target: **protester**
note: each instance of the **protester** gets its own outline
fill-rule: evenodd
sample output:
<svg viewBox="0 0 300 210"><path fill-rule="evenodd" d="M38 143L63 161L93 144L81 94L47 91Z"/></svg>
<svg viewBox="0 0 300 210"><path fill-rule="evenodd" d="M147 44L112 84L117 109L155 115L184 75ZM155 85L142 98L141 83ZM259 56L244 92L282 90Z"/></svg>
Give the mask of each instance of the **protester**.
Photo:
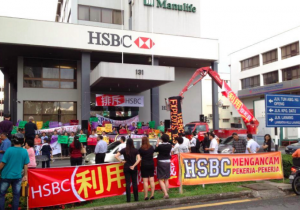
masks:
<svg viewBox="0 0 300 210"><path fill-rule="evenodd" d="M117 129L115 128L117 127L114 127L111 133L113 135L117 135L118 133Z"/></svg>
<svg viewBox="0 0 300 210"><path fill-rule="evenodd" d="M172 148L171 153L172 151L173 156L174 155L179 153L178 146L179 148L179 144L177 138L177 137L173 139L175 140L171 142Z"/></svg>
<svg viewBox="0 0 300 210"><path fill-rule="evenodd" d="M216 139L215 140L215 135L213 133L209 133L210 147L205 149L207 150L205 151L209 151L210 154L218 154L218 143Z"/></svg>
<svg viewBox="0 0 300 210"><path fill-rule="evenodd" d="M2 159L4 154L5 154L6 150L12 146L11 143L11 142L8 138L6 133L2 132L0 137L2 141L1 145L0 146L0 163Z"/></svg>
<svg viewBox="0 0 300 210"><path fill-rule="evenodd" d="M154 148L150 145L149 140L147 137L143 137L142 140L142 145L139 150L139 153L141 157L141 175L143 179L144 191L144 200L149 200L148 195L148 183L150 180L151 192L150 200L154 199L155 184L154 179L154 159L153 161Z"/></svg>
<svg viewBox="0 0 300 210"><path fill-rule="evenodd" d="M254 142L252 134L247 134L247 147L246 145L247 150L244 152L247 154L251 153L254 154L258 152L260 148L259 144L255 141Z"/></svg>
<svg viewBox="0 0 300 210"><path fill-rule="evenodd" d="M119 153L122 149L126 148L126 140L125 136L121 136L120 141L121 144L120 144L118 149ZM124 156L122 155L119 157L124 160Z"/></svg>
<svg viewBox="0 0 300 210"><path fill-rule="evenodd" d="M199 148L200 150L200 142L198 138L197 133L195 130L193 133L193 137L190 142L191 148L191 153L200 153Z"/></svg>
<svg viewBox="0 0 300 210"><path fill-rule="evenodd" d="M36 134L34 140L34 145L41 145L42 143L41 137L40 139L38 134Z"/></svg>
<svg viewBox="0 0 300 210"><path fill-rule="evenodd" d="M41 138L41 143L44 144L46 139L48 139L48 137L45 132L43 132Z"/></svg>
<svg viewBox="0 0 300 210"><path fill-rule="evenodd" d="M189 150L190 152L191 150L190 140L187 138L186 138L184 133L179 133L179 137L182 137L183 139L183 144L187 146Z"/></svg>
<svg viewBox="0 0 300 210"><path fill-rule="evenodd" d="M33 148L34 146L34 141L32 140L28 140L28 138L25 144L25 147L27 150L30 162L29 161L28 168L36 168L37 164L36 163L35 152Z"/></svg>
<svg viewBox="0 0 300 210"><path fill-rule="evenodd" d="M72 132L71 133L68 140L68 145L70 148L70 143L71 145L74 140L75 134L76 133Z"/></svg>
<svg viewBox="0 0 300 210"><path fill-rule="evenodd" d="M104 163L107 150L107 143L103 140L103 136L101 135L99 135L97 139L98 142L97 143L95 150L95 160L96 164L99 164Z"/></svg>
<svg viewBox="0 0 300 210"><path fill-rule="evenodd" d="M174 147L174 152L175 154L182 153L189 153L189 149L188 148L183 142L184 141L182 137L176 137L175 139L177 140L178 144L178 146L176 147Z"/></svg>
<svg viewBox="0 0 300 210"><path fill-rule="evenodd" d="M67 143L61 144L62 154L62 156L68 157L69 153L69 149L68 146L69 148L68 141ZM68 137L69 140L69 137L67 136L69 136L67 132L66 131L64 135Z"/></svg>
<svg viewBox="0 0 300 210"><path fill-rule="evenodd" d="M34 119L31 115L29 118L29 122L25 124L25 139L34 139L35 137L35 132L37 129L37 127L35 123L33 123Z"/></svg>
<svg viewBox="0 0 300 210"><path fill-rule="evenodd" d="M202 143L204 153L209 153L209 151L205 149L210 147L209 132L206 133L204 133L204 139Z"/></svg>
<svg viewBox="0 0 300 210"><path fill-rule="evenodd" d="M26 150L21 147L24 142L24 135L17 133L12 138L13 144L14 142L14 146L7 149L5 153L0 164L1 177L0 184L0 209L3 210L5 209L5 195L11 184L12 188L13 195L12 208L13 210L17 210L19 207L20 194L21 190L22 176L22 171L24 168L24 174L23 181L27 181L27 174L28 168L29 158L28 154Z"/></svg>
<svg viewBox="0 0 300 210"><path fill-rule="evenodd" d="M115 155L115 158L119 161L123 163L124 163L124 172L126 183L126 192L127 202L130 202L131 200L130 180L132 180L132 182L134 197L135 201L138 201L138 195L137 176L137 166L139 163L141 159L139 153L139 151L134 147L133 140L131 139L127 139L126 146L127 147L123 149ZM121 160L119 157L123 155L125 160Z"/></svg>
<svg viewBox="0 0 300 210"><path fill-rule="evenodd" d="M263 146L264 152L271 152L271 148L272 142L271 136L268 134L267 133L264 137L264 142Z"/></svg>
<svg viewBox="0 0 300 210"><path fill-rule="evenodd" d="M220 143L220 139L219 138L215 133L213 130L212 132L215 136L216 141L217 139L218 145Z"/></svg>
<svg viewBox="0 0 300 210"><path fill-rule="evenodd" d="M157 179L158 179L162 190L164 194L164 199L168 199L169 198L168 191L169 186L170 170L171 157L170 154L172 147L172 146L169 142L169 137L167 134L163 134L161 138L162 142L163 141L160 145L159 142L159 138L157 141L156 145L155 152L158 152L157 161Z"/></svg>
<svg viewBox="0 0 300 210"><path fill-rule="evenodd" d="M233 148L232 152L233 154L236 153L245 153L247 144L247 141L244 139L240 139L237 133L233 133L232 135L233 139L232 149Z"/></svg>
<svg viewBox="0 0 300 210"><path fill-rule="evenodd" d="M55 140L54 139L58 140L58 134L56 130L54 130L54 132L52 136L51 137L51 141Z"/></svg>
<svg viewBox="0 0 300 210"><path fill-rule="evenodd" d="M42 152L42 155L47 157L49 159L46 161L42 161L42 168L46 168L44 167L50 168L50 161L52 157L52 149L49 143L50 143L50 140L49 139L45 139L45 143L42 146L40 152Z"/></svg>
<svg viewBox="0 0 300 210"><path fill-rule="evenodd" d="M92 132L90 136L89 134L89 138L97 138L99 136L96 134L96 130L92 130Z"/></svg>
<svg viewBox="0 0 300 210"><path fill-rule="evenodd" d="M0 133L6 133L9 140L10 138L11 140L11 133L13 129L13 124L10 120L11 118L10 114L4 114L4 119L1 123L0 121Z"/></svg>
<svg viewBox="0 0 300 210"><path fill-rule="evenodd" d="M77 166L82 165L82 155L81 150L83 147L82 143L79 141L79 137L77 136L76 135L73 139L73 140L69 147L70 156L70 160L71 166Z"/></svg>
<svg viewBox="0 0 300 210"><path fill-rule="evenodd" d="M163 121L160 121L160 126L164 126L164 125Z"/></svg>

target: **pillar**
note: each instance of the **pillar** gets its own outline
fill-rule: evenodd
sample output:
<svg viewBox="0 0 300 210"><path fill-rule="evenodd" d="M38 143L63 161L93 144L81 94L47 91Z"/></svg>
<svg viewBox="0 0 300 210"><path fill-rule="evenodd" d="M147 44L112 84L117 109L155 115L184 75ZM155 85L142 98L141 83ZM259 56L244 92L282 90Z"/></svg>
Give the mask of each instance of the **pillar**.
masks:
<svg viewBox="0 0 300 210"><path fill-rule="evenodd" d="M8 74L3 71L4 77L4 102L3 100L4 106L4 110L3 108L4 113L9 113L9 79Z"/></svg>
<svg viewBox="0 0 300 210"><path fill-rule="evenodd" d="M89 121L90 115L90 103L91 99L90 92L90 81L91 61L91 57L90 52L82 52L81 61L81 120L82 120L81 124L83 129L87 129L87 122Z"/></svg>
<svg viewBox="0 0 300 210"><path fill-rule="evenodd" d="M10 108L11 120L15 125L17 121L17 93L15 85L12 83L10 83Z"/></svg>
<svg viewBox="0 0 300 210"><path fill-rule="evenodd" d="M156 87L151 89L151 121L155 121L155 125L158 126L160 121L159 116L159 87ZM156 58L154 58L153 61L153 65L155 66L159 66L159 60Z"/></svg>
<svg viewBox="0 0 300 210"><path fill-rule="evenodd" d="M213 120L212 125L213 123L213 130L215 130L219 129L219 107L217 106L218 102L218 86L212 79L212 106ZM212 69L216 72L218 72L218 62L214 62L210 65L212 65Z"/></svg>

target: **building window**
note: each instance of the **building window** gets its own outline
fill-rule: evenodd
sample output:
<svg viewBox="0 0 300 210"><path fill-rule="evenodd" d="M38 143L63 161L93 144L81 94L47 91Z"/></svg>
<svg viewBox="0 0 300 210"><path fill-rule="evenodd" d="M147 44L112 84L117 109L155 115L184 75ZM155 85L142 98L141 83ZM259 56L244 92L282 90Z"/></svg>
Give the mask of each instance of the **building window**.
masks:
<svg viewBox="0 0 300 210"><path fill-rule="evenodd" d="M265 85L276 83L278 83L278 71L274 71L269 73L263 74L264 84Z"/></svg>
<svg viewBox="0 0 300 210"><path fill-rule="evenodd" d="M223 119L223 123L229 123L230 121L230 119Z"/></svg>
<svg viewBox="0 0 300 210"><path fill-rule="evenodd" d="M94 7L90 6L78 5L78 19L81 20L89 21L106 23L111 24L123 25L123 12L120 10L115 10L106 8Z"/></svg>
<svg viewBox="0 0 300 210"><path fill-rule="evenodd" d="M270 51L263 54L263 63L264 65L270 63L277 61L278 61L277 50L277 49Z"/></svg>
<svg viewBox="0 0 300 210"><path fill-rule="evenodd" d="M42 122L51 121L56 121L64 123L69 123L71 119L72 120L77 119L77 102L63 102L43 101L24 101L23 108L23 120L28 120L29 116L33 116L35 121L44 121Z"/></svg>
<svg viewBox="0 0 300 210"><path fill-rule="evenodd" d="M249 69L254 68L259 66L259 57L258 55L253 57L252 57L245 60L241 61L241 70L243 71Z"/></svg>
<svg viewBox="0 0 300 210"><path fill-rule="evenodd" d="M251 78L246 78L241 80L242 84L242 89L252 88L255 87L260 86L260 76L258 75L259 76L249 77Z"/></svg>
<svg viewBox="0 0 300 210"><path fill-rule="evenodd" d="M300 78L300 70L299 66L296 66L292 67L285 69L282 70L283 80L284 81L286 81Z"/></svg>
<svg viewBox="0 0 300 210"><path fill-rule="evenodd" d="M290 44L281 48L282 58L283 59L284 59L298 55L299 55L299 42L295 42L297 43Z"/></svg>
<svg viewBox="0 0 300 210"><path fill-rule="evenodd" d="M32 59L24 58L24 83L23 87L30 88L46 88L69 89L76 89L77 84L77 80L76 61L55 60L39 59Z"/></svg>
<svg viewBox="0 0 300 210"><path fill-rule="evenodd" d="M229 106L222 106L222 109L229 109Z"/></svg>

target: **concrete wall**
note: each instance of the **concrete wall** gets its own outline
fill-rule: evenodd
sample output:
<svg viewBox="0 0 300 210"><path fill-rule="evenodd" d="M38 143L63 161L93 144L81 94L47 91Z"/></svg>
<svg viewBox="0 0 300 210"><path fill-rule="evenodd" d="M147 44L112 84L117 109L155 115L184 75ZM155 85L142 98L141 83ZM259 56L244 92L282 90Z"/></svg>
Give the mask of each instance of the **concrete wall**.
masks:
<svg viewBox="0 0 300 210"><path fill-rule="evenodd" d="M144 96L144 107L140 107L139 110L139 118L141 122L145 122L145 123L150 121L151 119L151 92L152 91L148 90L143 92L139 94L136 95L140 95Z"/></svg>
<svg viewBox="0 0 300 210"><path fill-rule="evenodd" d="M178 4L183 5L183 3L193 4L197 8L196 13L180 11L172 10L161 8L157 8L157 4L156 0L154 0L155 4L155 7L145 6L144 4L144 0L134 0L133 10L132 29L136 31L142 31L158 33L167 34L180 35L185 36L200 37L200 1L186 0L173 0L167 1L167 3Z"/></svg>
<svg viewBox="0 0 300 210"><path fill-rule="evenodd" d="M60 101L64 102L71 101L77 101L77 117L80 121L81 120L81 116L80 112L81 108L81 95L79 89L80 91L81 85L81 78L80 65L78 65L77 76L77 89L57 89L35 88L24 88L23 85L23 57L18 57L18 75L17 73L18 80L17 97L17 101L20 101L20 103L17 103L17 119L23 119L23 103L25 101Z"/></svg>

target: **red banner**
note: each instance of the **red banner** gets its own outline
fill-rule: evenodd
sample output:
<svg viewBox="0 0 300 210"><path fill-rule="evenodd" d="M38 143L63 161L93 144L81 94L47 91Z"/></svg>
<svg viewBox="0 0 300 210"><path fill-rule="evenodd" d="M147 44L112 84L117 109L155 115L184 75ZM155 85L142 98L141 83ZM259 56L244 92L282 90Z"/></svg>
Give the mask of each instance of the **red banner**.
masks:
<svg viewBox="0 0 300 210"><path fill-rule="evenodd" d="M112 163L112 164L72 167L59 168L39 169L29 169L28 174L28 182L30 187L29 192L29 208L34 208L59 205L97 199L125 194L126 190L125 177L123 171L123 164L117 163ZM170 188L179 187L180 184L179 179L179 172L178 159L177 155L173 155L171 161L171 169ZM143 190L143 181L139 169L138 174L138 186L139 192ZM156 177L156 166L155 169L155 179L156 189L160 189L158 181ZM157 162L155 158L155 167Z"/></svg>
<svg viewBox="0 0 300 210"><path fill-rule="evenodd" d="M144 107L144 96L123 95L111 95L101 94L97 94L96 97L96 106L114 106L133 107Z"/></svg>

